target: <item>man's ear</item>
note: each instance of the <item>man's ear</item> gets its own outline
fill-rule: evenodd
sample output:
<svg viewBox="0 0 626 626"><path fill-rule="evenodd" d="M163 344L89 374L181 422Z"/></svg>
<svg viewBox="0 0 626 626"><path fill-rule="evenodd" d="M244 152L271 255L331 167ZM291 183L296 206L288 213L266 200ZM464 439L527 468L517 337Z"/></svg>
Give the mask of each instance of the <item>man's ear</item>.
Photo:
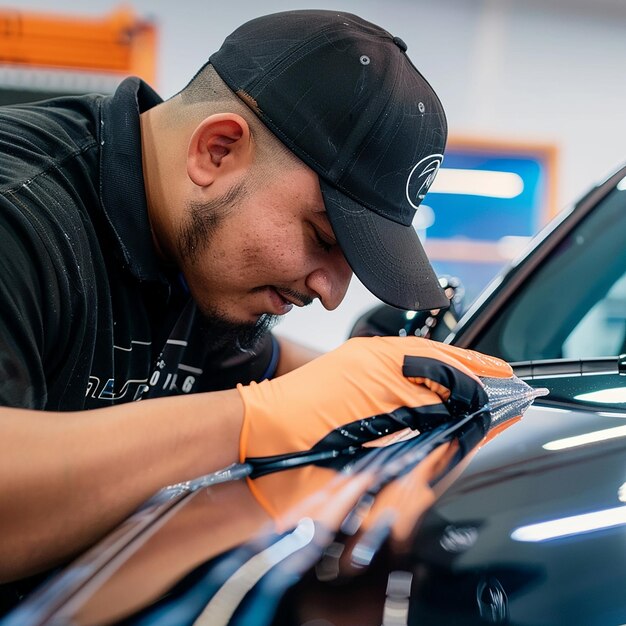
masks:
<svg viewBox="0 0 626 626"><path fill-rule="evenodd" d="M239 168L247 166L251 160L251 144L250 129L244 118L236 114L222 113L209 116L198 125L192 134L188 148L187 161L187 172L190 178L196 185L204 187L212 184L220 174L230 173Z"/></svg>

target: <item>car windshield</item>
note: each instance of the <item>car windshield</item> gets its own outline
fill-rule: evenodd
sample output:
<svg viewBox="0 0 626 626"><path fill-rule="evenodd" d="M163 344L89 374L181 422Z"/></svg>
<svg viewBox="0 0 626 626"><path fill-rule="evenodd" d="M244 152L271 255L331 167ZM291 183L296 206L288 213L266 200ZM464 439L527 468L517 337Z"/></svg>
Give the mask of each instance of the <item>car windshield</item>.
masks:
<svg viewBox="0 0 626 626"><path fill-rule="evenodd" d="M563 358L583 358L616 355L626 352L626 177L579 223L530 277L502 309L497 319L472 347L490 354L496 354L510 361Z"/></svg>

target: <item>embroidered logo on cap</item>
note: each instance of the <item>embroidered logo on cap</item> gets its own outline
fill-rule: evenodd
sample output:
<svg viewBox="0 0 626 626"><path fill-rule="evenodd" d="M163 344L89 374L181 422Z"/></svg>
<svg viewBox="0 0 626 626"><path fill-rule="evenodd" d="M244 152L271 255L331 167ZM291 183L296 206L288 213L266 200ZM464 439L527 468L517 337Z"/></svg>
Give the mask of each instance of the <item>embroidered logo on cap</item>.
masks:
<svg viewBox="0 0 626 626"><path fill-rule="evenodd" d="M434 180L443 160L443 154L432 154L420 160L412 169L408 177L406 187L406 196L409 203L413 208L417 209Z"/></svg>

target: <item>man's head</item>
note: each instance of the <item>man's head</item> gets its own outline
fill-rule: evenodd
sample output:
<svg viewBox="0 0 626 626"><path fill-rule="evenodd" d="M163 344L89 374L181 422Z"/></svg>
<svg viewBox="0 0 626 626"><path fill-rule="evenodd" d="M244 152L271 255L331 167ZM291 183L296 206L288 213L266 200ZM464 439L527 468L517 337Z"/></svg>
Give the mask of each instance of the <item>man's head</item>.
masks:
<svg viewBox="0 0 626 626"><path fill-rule="evenodd" d="M258 118L225 84L208 63L177 96L142 115L142 135L150 217L156 243L163 257L181 269L192 294L205 316L207 331L227 344L237 339L242 346L249 345L294 305L303 307L318 298L327 309L334 309L344 297L351 277L351 270L337 244L326 214L317 175L277 139Z"/></svg>
<svg viewBox="0 0 626 626"><path fill-rule="evenodd" d="M159 163L147 164L149 204L167 208L150 214L158 246L182 268L194 296L203 310L237 322L250 322L265 314L281 314L289 308L288 303L303 304L318 297L326 308L334 308L344 296L352 268L367 287L382 300L403 308L437 308L447 304L411 225L413 214L439 167L446 138L445 116L437 97L406 56L403 41L352 15L328 11L295 11L256 19L237 29L183 91L151 117L160 123L152 138L162 146L166 134L174 147L170 159L152 149ZM176 175L171 169L184 162L185 168Z"/></svg>

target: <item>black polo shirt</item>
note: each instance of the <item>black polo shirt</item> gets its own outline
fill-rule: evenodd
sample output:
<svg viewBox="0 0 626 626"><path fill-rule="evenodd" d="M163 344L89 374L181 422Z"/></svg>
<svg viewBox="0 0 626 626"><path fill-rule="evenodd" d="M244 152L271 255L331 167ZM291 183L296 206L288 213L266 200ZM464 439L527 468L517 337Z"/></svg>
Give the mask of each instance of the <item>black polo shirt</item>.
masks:
<svg viewBox="0 0 626 626"><path fill-rule="evenodd" d="M276 343L270 336L253 352L215 352L197 326L198 313L176 269L162 266L154 250L147 212L141 161L140 113L161 102L158 94L137 78L126 79L112 96L93 95L58 98L34 104L0 107L0 405L53 410L76 410L99 407L148 397L221 389L273 375L278 355Z"/></svg>

